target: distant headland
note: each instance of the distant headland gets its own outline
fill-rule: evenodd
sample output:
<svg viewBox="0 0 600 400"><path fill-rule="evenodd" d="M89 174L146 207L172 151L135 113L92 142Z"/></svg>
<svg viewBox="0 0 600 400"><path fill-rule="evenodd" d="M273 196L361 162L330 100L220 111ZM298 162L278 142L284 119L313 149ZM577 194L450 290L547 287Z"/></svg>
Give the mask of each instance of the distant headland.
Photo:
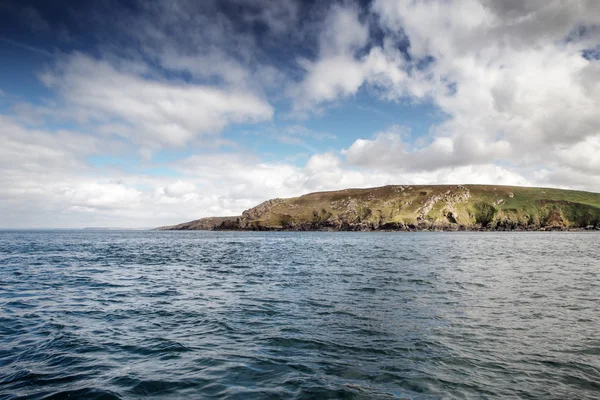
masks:
<svg viewBox="0 0 600 400"><path fill-rule="evenodd" d="M156 228L160 230L232 230L287 231L420 231L551 230L600 230L600 193L543 188L479 185L397 185L363 189L349 189L334 191L310 193L299 197L269 200L243 212L241 216L203 218L181 224Z"/></svg>
<svg viewBox="0 0 600 400"><path fill-rule="evenodd" d="M145 230L149 230L152 228L133 228L113 227L86 227L81 230L90 231L134 231Z"/></svg>

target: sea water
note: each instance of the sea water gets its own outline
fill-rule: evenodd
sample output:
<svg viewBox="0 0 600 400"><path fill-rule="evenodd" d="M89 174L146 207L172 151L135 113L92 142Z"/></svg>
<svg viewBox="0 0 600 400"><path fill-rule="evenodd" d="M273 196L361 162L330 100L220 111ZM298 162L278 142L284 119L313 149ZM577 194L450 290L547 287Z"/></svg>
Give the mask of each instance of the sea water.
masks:
<svg viewBox="0 0 600 400"><path fill-rule="evenodd" d="M379 399L505 398L579 399L600 397L600 234L551 232L413 233L288 232L38 231L0 231L0 398L66 398L131 399L152 398L308 399L312 398Z"/></svg>

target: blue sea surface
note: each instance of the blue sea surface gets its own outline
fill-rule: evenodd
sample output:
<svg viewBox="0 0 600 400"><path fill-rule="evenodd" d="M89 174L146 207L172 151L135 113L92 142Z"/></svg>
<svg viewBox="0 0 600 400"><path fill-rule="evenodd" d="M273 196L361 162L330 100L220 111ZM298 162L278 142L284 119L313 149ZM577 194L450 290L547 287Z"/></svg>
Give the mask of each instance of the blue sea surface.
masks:
<svg viewBox="0 0 600 400"><path fill-rule="evenodd" d="M149 399L260 399L600 399L600 234L552 232L444 233L257 232L71 231L0 231L0 399Z"/></svg>

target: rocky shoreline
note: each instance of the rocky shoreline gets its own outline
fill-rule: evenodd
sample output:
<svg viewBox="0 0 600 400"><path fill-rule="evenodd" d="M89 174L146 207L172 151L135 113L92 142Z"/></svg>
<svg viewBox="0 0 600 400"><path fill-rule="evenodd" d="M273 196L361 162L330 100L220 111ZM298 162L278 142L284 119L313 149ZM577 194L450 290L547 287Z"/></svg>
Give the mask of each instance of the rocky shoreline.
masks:
<svg viewBox="0 0 600 400"><path fill-rule="evenodd" d="M198 230L221 231L318 231L327 232L335 231L358 232L467 232L480 232L519 231L523 232L532 231L569 231L573 232L580 231L600 231L600 225L596 226L589 225L585 227L537 226L490 226L484 227L478 226L448 225L444 226L423 224L417 225L386 224L378 227L361 224L356 224L342 226L316 225L308 223L303 223L290 226L283 226L279 227L256 225L241 225L241 223L236 221L228 221L228 222L210 226L196 227L192 228L179 226L158 227L157 230Z"/></svg>

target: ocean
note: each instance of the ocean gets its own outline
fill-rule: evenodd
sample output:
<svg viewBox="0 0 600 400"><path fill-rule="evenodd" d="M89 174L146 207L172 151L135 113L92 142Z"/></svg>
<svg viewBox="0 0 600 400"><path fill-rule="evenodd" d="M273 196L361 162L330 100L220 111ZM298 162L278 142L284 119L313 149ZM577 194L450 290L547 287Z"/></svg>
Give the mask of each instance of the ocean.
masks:
<svg viewBox="0 0 600 400"><path fill-rule="evenodd" d="M518 399L600 399L600 234L581 232L367 232L37 231L1 231L0 236L0 399L185 399Z"/></svg>

